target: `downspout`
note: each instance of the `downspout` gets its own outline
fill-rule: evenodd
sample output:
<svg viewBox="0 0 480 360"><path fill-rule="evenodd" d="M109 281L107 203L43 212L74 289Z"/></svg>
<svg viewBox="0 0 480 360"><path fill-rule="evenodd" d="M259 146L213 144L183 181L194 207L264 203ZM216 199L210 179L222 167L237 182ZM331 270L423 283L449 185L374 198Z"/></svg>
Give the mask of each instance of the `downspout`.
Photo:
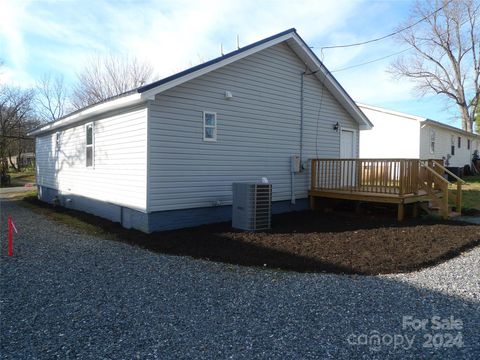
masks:
<svg viewBox="0 0 480 360"><path fill-rule="evenodd" d="M305 72L307 71L302 72L301 75L300 101L300 155L299 153L300 167L299 172L302 172L303 168L303 141L304 119L304 79L306 75L312 75L318 72L318 70L308 73Z"/></svg>
<svg viewBox="0 0 480 360"><path fill-rule="evenodd" d="M300 100L300 155L299 153L300 161L300 171L302 170L303 150L303 134L304 114L304 78L306 74L305 70L301 75L301 79Z"/></svg>
<svg viewBox="0 0 480 360"><path fill-rule="evenodd" d="M295 187L294 180L295 176L294 167L291 159L291 203L293 206L296 202L295 193Z"/></svg>
<svg viewBox="0 0 480 360"><path fill-rule="evenodd" d="M304 101L304 78L306 73L305 71L301 73L300 103L300 150L299 158L300 162L300 167L299 171L302 172L302 166L303 144L303 133L304 113L303 109ZM296 202L295 193L295 180L294 182L295 174L295 170L294 161L292 157L290 160L291 169L290 174L291 172L291 203L293 206Z"/></svg>

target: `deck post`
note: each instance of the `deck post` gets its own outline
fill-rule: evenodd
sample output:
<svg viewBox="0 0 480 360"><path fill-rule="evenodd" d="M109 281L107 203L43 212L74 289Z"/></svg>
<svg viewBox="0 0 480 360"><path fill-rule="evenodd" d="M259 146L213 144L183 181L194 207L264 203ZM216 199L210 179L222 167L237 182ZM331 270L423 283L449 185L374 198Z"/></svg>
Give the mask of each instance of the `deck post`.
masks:
<svg viewBox="0 0 480 360"><path fill-rule="evenodd" d="M399 203L398 206L397 220L400 222L403 221L404 217L404 203Z"/></svg>
<svg viewBox="0 0 480 360"><path fill-rule="evenodd" d="M445 184L444 187L443 193L443 197L442 202L443 202L441 211L443 219L448 219L449 213L448 191L448 185Z"/></svg>
<svg viewBox="0 0 480 360"><path fill-rule="evenodd" d="M405 164L404 160L400 160L399 184L399 195L403 195L404 194L405 178Z"/></svg>
<svg viewBox="0 0 480 360"><path fill-rule="evenodd" d="M310 190L313 191L316 189L317 185L317 160L313 159L311 161L311 183Z"/></svg>
<svg viewBox="0 0 480 360"><path fill-rule="evenodd" d="M456 202L456 212L460 214L461 213L462 203L462 185L460 181L457 181L457 185Z"/></svg>
<svg viewBox="0 0 480 360"><path fill-rule="evenodd" d="M419 212L419 204L420 203L416 202L414 204L413 202L413 206L412 217L414 218L418 218Z"/></svg>
<svg viewBox="0 0 480 360"><path fill-rule="evenodd" d="M356 182L355 184L357 189L359 189L361 188L363 179L362 178L363 164L362 160L358 159L356 159Z"/></svg>

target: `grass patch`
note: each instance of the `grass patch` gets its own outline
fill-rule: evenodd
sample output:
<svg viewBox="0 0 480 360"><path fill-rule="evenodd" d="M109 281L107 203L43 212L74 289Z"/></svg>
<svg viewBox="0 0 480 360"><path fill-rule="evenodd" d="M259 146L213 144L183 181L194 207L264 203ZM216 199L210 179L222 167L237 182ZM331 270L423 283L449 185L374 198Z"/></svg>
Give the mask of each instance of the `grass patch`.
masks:
<svg viewBox="0 0 480 360"><path fill-rule="evenodd" d="M113 240L118 238L115 234L106 230L92 222L92 216L88 214L79 212L73 212L71 210L60 207L56 207L50 204L47 204L38 200L37 194L36 190L31 192L20 194L16 197L17 200L21 200L18 204L50 219L72 227L86 234L91 235L100 236L104 238ZM89 218L89 221L84 221L80 215L83 214Z"/></svg>
<svg viewBox="0 0 480 360"><path fill-rule="evenodd" d="M29 168L19 172L9 172L8 174L10 177L11 182L9 186L7 187L15 187L24 186L25 184L32 183L32 184L36 182L35 173L35 169L34 169Z"/></svg>
<svg viewBox="0 0 480 360"><path fill-rule="evenodd" d="M470 213L475 214L480 214L480 175L465 177L466 184L462 185L462 211L468 214ZM456 184L450 185L451 200L454 201L456 194Z"/></svg>

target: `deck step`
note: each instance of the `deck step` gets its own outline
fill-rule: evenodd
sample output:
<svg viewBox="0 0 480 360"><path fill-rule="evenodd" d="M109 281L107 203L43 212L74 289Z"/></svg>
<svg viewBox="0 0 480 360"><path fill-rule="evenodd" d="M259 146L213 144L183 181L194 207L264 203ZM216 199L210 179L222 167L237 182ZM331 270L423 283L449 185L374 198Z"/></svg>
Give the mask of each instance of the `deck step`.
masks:
<svg viewBox="0 0 480 360"><path fill-rule="evenodd" d="M453 211L452 210L449 214L449 218L458 217L462 215L461 213Z"/></svg>
<svg viewBox="0 0 480 360"><path fill-rule="evenodd" d="M441 216L442 215L440 207L432 205L426 202L422 203L420 203L420 208L430 215L437 215ZM449 207L449 211L448 216L450 218L461 216L461 213L454 211Z"/></svg>

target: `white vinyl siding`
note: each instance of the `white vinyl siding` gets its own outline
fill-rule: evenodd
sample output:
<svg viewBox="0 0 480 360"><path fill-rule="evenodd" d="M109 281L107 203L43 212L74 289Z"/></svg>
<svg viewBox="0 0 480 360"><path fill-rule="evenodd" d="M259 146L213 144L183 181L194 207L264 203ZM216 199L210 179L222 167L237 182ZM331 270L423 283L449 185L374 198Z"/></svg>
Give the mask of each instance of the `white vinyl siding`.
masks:
<svg viewBox="0 0 480 360"><path fill-rule="evenodd" d="M421 141L420 145L421 149L421 158L424 159L431 158L448 160L448 165L452 167L461 167L470 164L475 148L473 145L469 150L467 146L460 143L460 148L458 143L459 133L455 131L447 129L429 124L421 127ZM430 135L431 131L435 131L436 139L434 153L430 153ZM465 135L461 141L462 142L470 139L471 144L476 144L475 135Z"/></svg>
<svg viewBox="0 0 480 360"><path fill-rule="evenodd" d="M370 130L362 130L360 133L360 158L407 158L418 159L420 154L420 126L419 121L414 118L405 117L392 113L360 105L362 111L375 126ZM430 136L427 141L429 146L431 145Z"/></svg>
<svg viewBox="0 0 480 360"><path fill-rule="evenodd" d="M60 136L58 146L56 142L56 133L52 133L36 138L37 184L55 189L65 194L69 193L129 207L144 211L146 207L146 182L147 110L145 105L94 118L89 119L87 123L93 123L94 132L92 140L92 168L86 168L86 122L74 126L59 130Z"/></svg>
<svg viewBox="0 0 480 360"><path fill-rule="evenodd" d="M264 176L273 184L273 201L290 200L290 156L300 154L300 95L301 73L305 71L305 66L286 44L279 44L159 94L149 105L149 166L148 211L155 211L224 205L231 203L231 184L237 181L258 181ZM333 130L333 125L337 122L344 127L358 129L358 125L325 88L323 92L318 78L306 75L305 79L304 100L303 161L316 157L340 157L340 133ZM205 110L217 113L216 142L204 141L204 124L201 120ZM306 198L309 186L309 169L295 176L296 199ZM226 90L232 93L232 99L225 99ZM358 157L358 146L354 153Z"/></svg>

